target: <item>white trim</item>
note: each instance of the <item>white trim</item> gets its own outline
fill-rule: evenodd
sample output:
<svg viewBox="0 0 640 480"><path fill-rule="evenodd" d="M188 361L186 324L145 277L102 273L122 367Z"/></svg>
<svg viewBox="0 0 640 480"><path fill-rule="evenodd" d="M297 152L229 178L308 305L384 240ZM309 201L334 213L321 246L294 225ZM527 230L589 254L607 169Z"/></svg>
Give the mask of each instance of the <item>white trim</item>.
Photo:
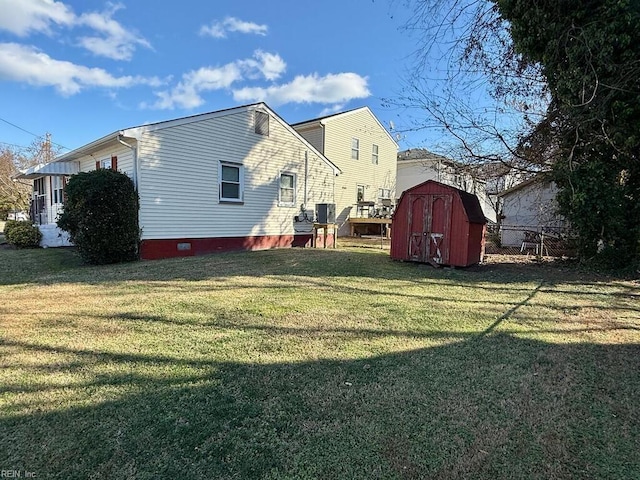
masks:
<svg viewBox="0 0 640 480"><path fill-rule="evenodd" d="M219 203L237 203L239 204L244 202L244 166L240 163L225 161L218 161L218 197ZM238 177L239 179L237 183L239 187L239 198L227 197L223 197L222 188L223 181L222 176L222 171L224 166L238 168ZM228 181L224 183L234 184L237 182Z"/></svg>
<svg viewBox="0 0 640 480"><path fill-rule="evenodd" d="M297 198L297 173L290 171L280 171L278 177L278 207L295 207ZM291 189L293 192L293 198L291 202L283 202L281 194L282 192L282 175L287 175L293 177L293 185ZM288 189L290 187L285 187Z"/></svg>
<svg viewBox="0 0 640 480"><path fill-rule="evenodd" d="M349 157L353 160L359 160L360 158L360 145L359 138L353 137L351 139L351 157ZM354 151L355 153L355 158L354 155ZM355 144L355 149L354 147Z"/></svg>

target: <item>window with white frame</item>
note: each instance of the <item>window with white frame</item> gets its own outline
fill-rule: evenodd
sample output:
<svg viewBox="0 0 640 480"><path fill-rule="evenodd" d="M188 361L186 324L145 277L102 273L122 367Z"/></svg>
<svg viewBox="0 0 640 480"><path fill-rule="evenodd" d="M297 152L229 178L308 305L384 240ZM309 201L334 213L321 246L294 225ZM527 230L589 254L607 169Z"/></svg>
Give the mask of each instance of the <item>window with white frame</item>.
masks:
<svg viewBox="0 0 640 480"><path fill-rule="evenodd" d="M378 165L379 161L378 149L378 145L373 144L372 147L372 164Z"/></svg>
<svg viewBox="0 0 640 480"><path fill-rule="evenodd" d="M59 176L51 176L52 190L52 204L60 204L64 203L63 191L64 185L63 178Z"/></svg>
<svg viewBox="0 0 640 480"><path fill-rule="evenodd" d="M356 201L359 202L363 202L365 197L365 186L363 185L357 185Z"/></svg>
<svg viewBox="0 0 640 480"><path fill-rule="evenodd" d="M222 202L232 202L241 203L243 200L244 178L244 170L242 165L240 164L228 162L220 162L219 167L219 200Z"/></svg>
<svg viewBox="0 0 640 480"><path fill-rule="evenodd" d="M109 159L105 159L101 160L100 164L100 168L105 169L111 169L112 167L112 162L111 158L107 158Z"/></svg>
<svg viewBox="0 0 640 480"><path fill-rule="evenodd" d="M352 138L351 147L351 158L357 160L359 159L359 139L355 138Z"/></svg>
<svg viewBox="0 0 640 480"><path fill-rule="evenodd" d="M269 136L269 116L266 112L256 111L254 113L255 133L261 135L265 136Z"/></svg>
<svg viewBox="0 0 640 480"><path fill-rule="evenodd" d="M286 172L282 172L280 175L279 194L279 206L295 206L296 199L295 198L296 180L296 176L294 173Z"/></svg>

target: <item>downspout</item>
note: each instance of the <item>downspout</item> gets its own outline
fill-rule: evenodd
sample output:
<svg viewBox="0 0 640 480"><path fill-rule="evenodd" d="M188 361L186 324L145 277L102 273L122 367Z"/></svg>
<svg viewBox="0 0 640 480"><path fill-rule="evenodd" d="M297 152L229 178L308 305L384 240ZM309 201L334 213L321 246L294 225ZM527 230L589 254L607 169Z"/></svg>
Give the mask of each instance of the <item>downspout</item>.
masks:
<svg viewBox="0 0 640 480"><path fill-rule="evenodd" d="M137 211L139 233L138 250L137 254L141 255L140 251L142 243L142 235L143 229L139 226L141 225L140 212L140 203L138 183L139 173L138 151L136 146L133 146L127 143L122 140L122 134L119 134L117 137L118 142L132 150L133 158L133 178L132 178L135 190L138 195L138 213Z"/></svg>
<svg viewBox="0 0 640 480"><path fill-rule="evenodd" d="M138 162L138 157L137 148L127 143L122 140L122 135L118 135L117 138L118 142L132 150L133 156L133 178L132 178L136 191L138 190L138 180L139 174L138 167L139 169Z"/></svg>
<svg viewBox="0 0 640 480"><path fill-rule="evenodd" d="M308 207L307 203L308 201L308 152L309 151L305 150L305 160L304 189L304 205L305 211Z"/></svg>

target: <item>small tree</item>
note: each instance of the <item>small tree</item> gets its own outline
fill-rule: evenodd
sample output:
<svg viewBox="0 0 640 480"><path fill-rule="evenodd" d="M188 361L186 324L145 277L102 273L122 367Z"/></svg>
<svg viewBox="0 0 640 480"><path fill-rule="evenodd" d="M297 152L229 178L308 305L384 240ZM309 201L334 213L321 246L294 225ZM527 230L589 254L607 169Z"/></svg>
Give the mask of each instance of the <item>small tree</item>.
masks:
<svg viewBox="0 0 640 480"><path fill-rule="evenodd" d="M108 169L100 169L89 172L83 172L71 177L65 189L66 199L64 209L57 223L61 229L69 232L70 238L85 261L94 264L108 264L138 259L139 236L138 217L139 200L132 181L127 175Z"/></svg>

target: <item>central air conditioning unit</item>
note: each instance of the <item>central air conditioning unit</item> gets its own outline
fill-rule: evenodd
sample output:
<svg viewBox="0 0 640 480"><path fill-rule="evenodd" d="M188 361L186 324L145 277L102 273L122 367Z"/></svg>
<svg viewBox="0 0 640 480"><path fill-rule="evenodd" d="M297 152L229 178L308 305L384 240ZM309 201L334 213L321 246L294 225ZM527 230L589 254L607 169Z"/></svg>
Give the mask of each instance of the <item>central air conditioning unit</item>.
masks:
<svg viewBox="0 0 640 480"><path fill-rule="evenodd" d="M316 216L316 222L322 224L326 224L335 223L336 219L336 215L335 213L336 207L334 203L323 203L319 204L315 204Z"/></svg>

